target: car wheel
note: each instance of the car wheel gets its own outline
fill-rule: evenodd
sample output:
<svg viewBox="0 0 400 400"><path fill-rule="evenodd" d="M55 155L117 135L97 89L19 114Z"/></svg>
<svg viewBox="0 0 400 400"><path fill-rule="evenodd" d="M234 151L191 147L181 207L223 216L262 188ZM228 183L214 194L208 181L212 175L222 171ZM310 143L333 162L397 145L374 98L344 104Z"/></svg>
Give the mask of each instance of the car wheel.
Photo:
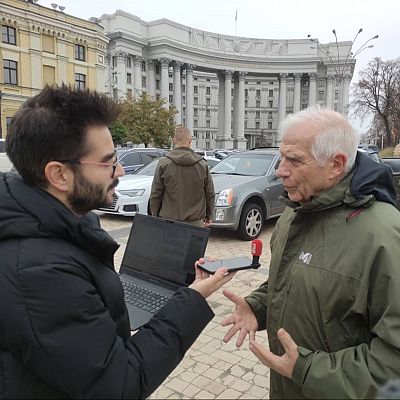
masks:
<svg viewBox="0 0 400 400"><path fill-rule="evenodd" d="M244 240L252 240L257 238L260 234L263 227L264 222L264 218L263 213L261 207L256 204L248 204L243 208L242 213L240 219L238 230L239 237Z"/></svg>

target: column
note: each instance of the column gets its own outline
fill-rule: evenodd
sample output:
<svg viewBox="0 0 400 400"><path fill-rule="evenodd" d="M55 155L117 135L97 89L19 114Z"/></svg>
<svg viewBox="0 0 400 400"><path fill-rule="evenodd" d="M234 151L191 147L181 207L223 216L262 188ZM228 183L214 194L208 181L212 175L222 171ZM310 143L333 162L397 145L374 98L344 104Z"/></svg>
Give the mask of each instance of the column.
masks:
<svg viewBox="0 0 400 400"><path fill-rule="evenodd" d="M142 93L142 74L141 70L142 66L142 58L138 56L136 56L134 62L134 98L136 99L140 97Z"/></svg>
<svg viewBox="0 0 400 400"><path fill-rule="evenodd" d="M313 73L312 73L310 74L309 75L309 97L308 106L314 106L316 103L316 84L317 74Z"/></svg>
<svg viewBox="0 0 400 400"><path fill-rule="evenodd" d="M186 127L192 132L192 136L194 135L193 130L194 109L193 104L193 70L195 66L191 64L187 64L186 67Z"/></svg>
<svg viewBox="0 0 400 400"><path fill-rule="evenodd" d="M326 99L325 104L327 108L332 109L333 109L333 81L334 77L332 75L328 75L327 78L327 82Z"/></svg>
<svg viewBox="0 0 400 400"><path fill-rule="evenodd" d="M288 74L283 73L281 74L280 75L280 85L279 90L280 88L279 97L279 104L278 117L280 123L286 116L286 98L287 78Z"/></svg>
<svg viewBox="0 0 400 400"><path fill-rule="evenodd" d="M224 121L224 139L227 140L231 139L231 121L232 103L231 94L232 84L231 82L233 71L227 70L225 72L225 92L224 96L225 98Z"/></svg>
<svg viewBox="0 0 400 400"><path fill-rule="evenodd" d="M238 84L238 88L237 95L238 93L237 108L237 114L235 114L237 119L237 130L236 135L236 142L234 147L241 150L245 150L247 141L244 136L244 126L245 104L245 78L247 73L241 70L238 75L239 75Z"/></svg>
<svg viewBox="0 0 400 400"><path fill-rule="evenodd" d="M295 74L294 75L294 90L293 109L293 113L297 113L300 109L301 93L301 82L302 74L298 73L297 73Z"/></svg>
<svg viewBox="0 0 400 400"><path fill-rule="evenodd" d="M161 65L161 98L166 100L166 102L164 105L165 108L169 108L169 63L170 59L163 58L159 60L159 61Z"/></svg>
<svg viewBox="0 0 400 400"><path fill-rule="evenodd" d="M150 98L155 99L155 87L156 83L155 72L155 60L149 60L147 61L148 71L147 77L148 83L147 81L148 87L148 94Z"/></svg>
<svg viewBox="0 0 400 400"><path fill-rule="evenodd" d="M346 115L348 114L349 102L349 92L351 79L351 75L345 75L344 78L343 85L342 104L342 114Z"/></svg>
<svg viewBox="0 0 400 400"><path fill-rule="evenodd" d="M219 83L218 102L218 129L217 144L217 148L224 148L223 139L224 141L224 114L223 110L225 109L225 76L222 71L219 71L218 74Z"/></svg>
<svg viewBox="0 0 400 400"><path fill-rule="evenodd" d="M126 79L126 53L122 51L118 51L116 52L117 62L117 84L114 83L114 88L117 87L118 93L118 99L125 99L126 97L127 86Z"/></svg>
<svg viewBox="0 0 400 400"><path fill-rule="evenodd" d="M178 62L175 62L173 66L174 71L173 92L173 101L175 108L176 106L177 113L174 118L175 122L178 126L182 124L182 105L181 100L182 96L181 91L181 71L182 63Z"/></svg>

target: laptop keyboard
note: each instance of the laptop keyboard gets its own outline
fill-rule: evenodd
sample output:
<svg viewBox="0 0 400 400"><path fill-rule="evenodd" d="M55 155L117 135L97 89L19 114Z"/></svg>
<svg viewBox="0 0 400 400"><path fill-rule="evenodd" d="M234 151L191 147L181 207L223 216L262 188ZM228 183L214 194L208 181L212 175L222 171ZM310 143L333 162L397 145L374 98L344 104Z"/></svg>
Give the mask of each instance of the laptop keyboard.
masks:
<svg viewBox="0 0 400 400"><path fill-rule="evenodd" d="M124 289L125 296L125 301L130 304L150 312L155 313L161 309L165 305L169 298L161 294L131 282L125 280L121 280L122 285Z"/></svg>

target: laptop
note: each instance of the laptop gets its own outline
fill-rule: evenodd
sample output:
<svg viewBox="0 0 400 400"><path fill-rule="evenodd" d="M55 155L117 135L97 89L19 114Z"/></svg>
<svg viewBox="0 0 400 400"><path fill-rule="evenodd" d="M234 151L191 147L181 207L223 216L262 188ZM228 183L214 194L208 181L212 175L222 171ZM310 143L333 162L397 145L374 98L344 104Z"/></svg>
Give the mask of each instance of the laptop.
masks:
<svg viewBox="0 0 400 400"><path fill-rule="evenodd" d="M180 287L190 285L195 277L194 262L204 256L210 232L209 228L204 228L181 222L140 214L136 214L130 233L120 268L120 277L125 293L125 298L130 320L131 330L136 330L150 320L154 314L158 312Z"/></svg>

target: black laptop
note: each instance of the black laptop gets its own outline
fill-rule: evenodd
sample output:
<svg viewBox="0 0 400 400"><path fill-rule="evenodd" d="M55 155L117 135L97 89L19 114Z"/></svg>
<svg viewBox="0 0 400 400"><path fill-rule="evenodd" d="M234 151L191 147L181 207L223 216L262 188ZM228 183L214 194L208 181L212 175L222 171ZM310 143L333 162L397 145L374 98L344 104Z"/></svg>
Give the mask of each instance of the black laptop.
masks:
<svg viewBox="0 0 400 400"><path fill-rule="evenodd" d="M125 299L129 314L131 330L135 330L149 321L154 314L158 312L179 287L186 286L193 282L195 275L194 265L197 260L204 256L210 230L185 223L163 219L147 215L137 214L134 219L120 269L120 277L125 293Z"/></svg>

